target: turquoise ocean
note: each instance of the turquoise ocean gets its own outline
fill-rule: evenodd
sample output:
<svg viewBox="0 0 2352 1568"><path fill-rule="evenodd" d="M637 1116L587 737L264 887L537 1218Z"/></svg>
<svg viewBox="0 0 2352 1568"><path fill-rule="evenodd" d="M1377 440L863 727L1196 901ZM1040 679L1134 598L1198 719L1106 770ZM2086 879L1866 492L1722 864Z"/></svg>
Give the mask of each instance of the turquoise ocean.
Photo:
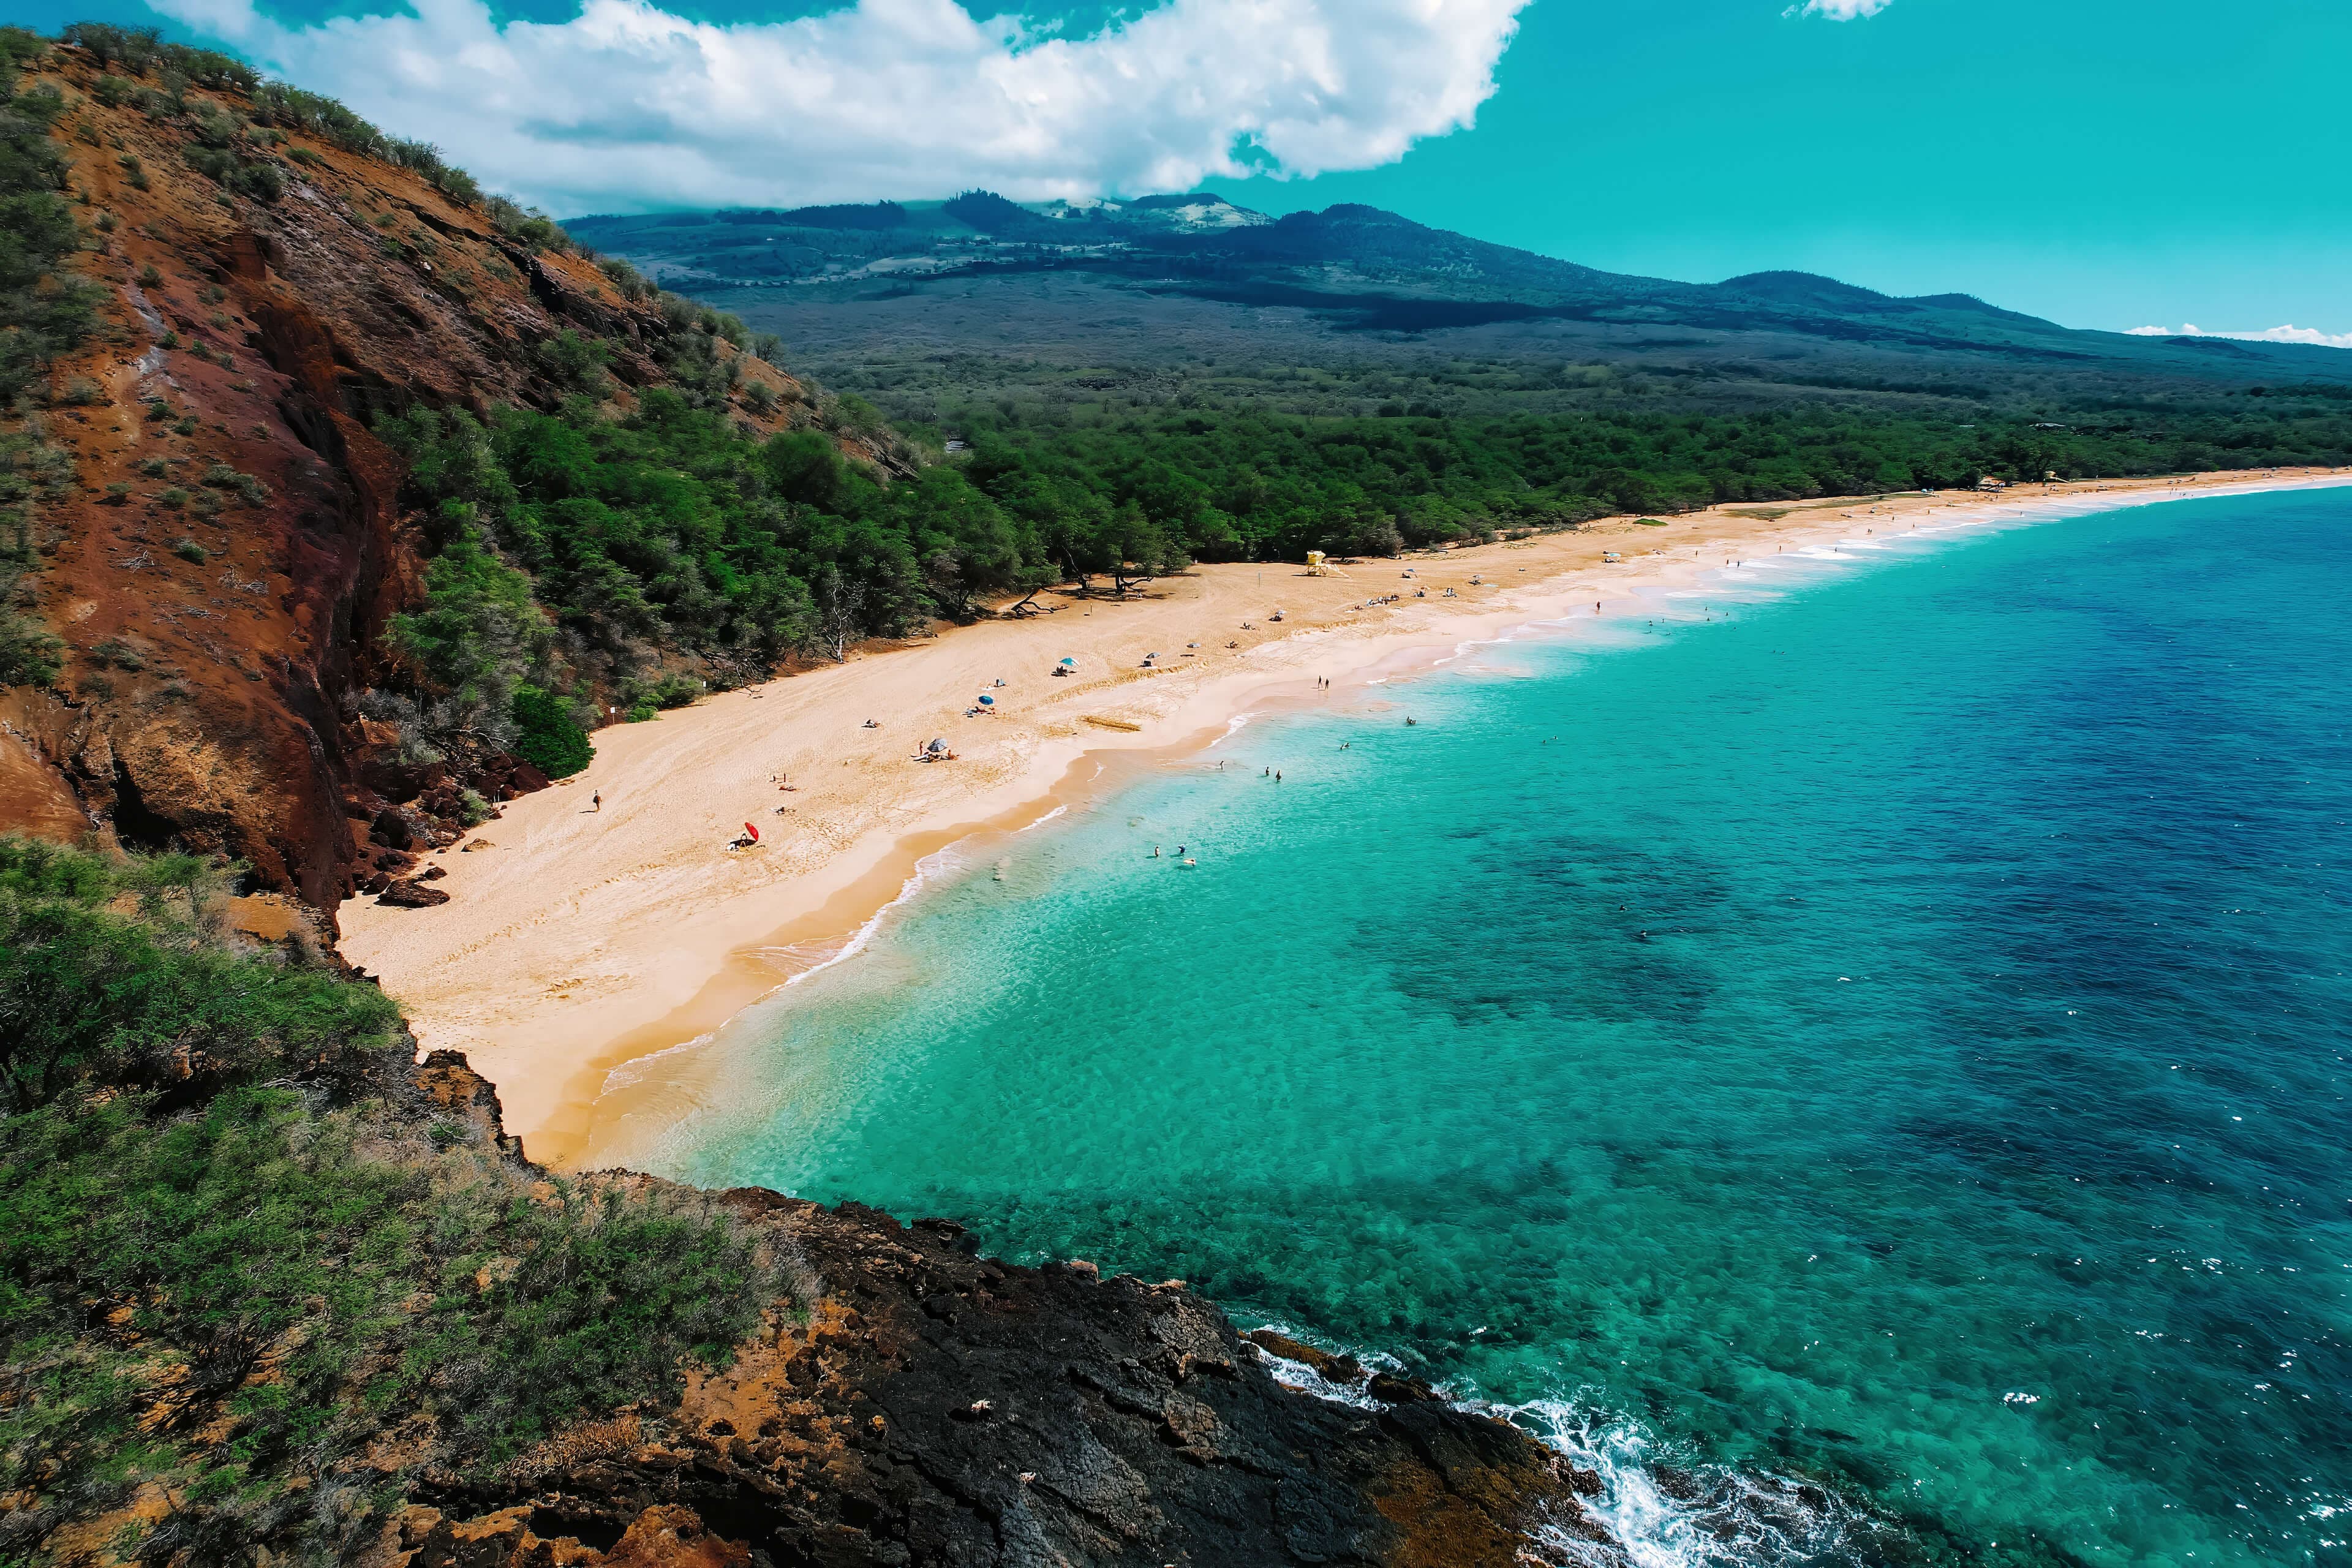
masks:
<svg viewBox="0 0 2352 1568"><path fill-rule="evenodd" d="M676 1175L960 1219L992 1251L1190 1280L1240 1318L1383 1357L1486 1401L1604 1470L1603 1509L1643 1563L2289 1563L2352 1561L2352 489L2171 501L2013 527L1878 535L1720 574L1623 615L1470 648L1438 672L1270 716L1035 828L959 846L845 958L755 1007L699 1051L704 1100L635 1156Z"/></svg>

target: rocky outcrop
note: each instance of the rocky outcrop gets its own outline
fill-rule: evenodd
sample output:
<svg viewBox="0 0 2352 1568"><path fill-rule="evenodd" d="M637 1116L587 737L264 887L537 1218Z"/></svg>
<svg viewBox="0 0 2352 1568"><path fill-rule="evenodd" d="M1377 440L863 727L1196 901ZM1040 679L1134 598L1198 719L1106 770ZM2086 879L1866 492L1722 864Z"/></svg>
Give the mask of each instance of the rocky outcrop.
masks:
<svg viewBox="0 0 2352 1568"><path fill-rule="evenodd" d="M854 1203L828 1209L756 1188L719 1194L791 1257L806 1311L775 1314L726 1371L693 1376L676 1407L624 1411L562 1434L483 1482L428 1472L373 1551L376 1568L648 1564L1009 1565L1019 1564L1394 1564L1427 1568L1623 1561L1580 1502L1599 1483L1502 1418L1453 1406L1422 1384L1389 1379L1383 1399L1361 1388L1363 1368L1275 1334L1244 1339L1215 1307L1178 1282L1103 1278L1084 1261L1024 1268L985 1258L956 1225L921 1220L910 1226ZM451 1052L419 1071L426 1094L491 1138L502 1138L495 1094ZM1286 1384L1276 1373L1304 1359L1349 1394L1322 1398Z"/></svg>

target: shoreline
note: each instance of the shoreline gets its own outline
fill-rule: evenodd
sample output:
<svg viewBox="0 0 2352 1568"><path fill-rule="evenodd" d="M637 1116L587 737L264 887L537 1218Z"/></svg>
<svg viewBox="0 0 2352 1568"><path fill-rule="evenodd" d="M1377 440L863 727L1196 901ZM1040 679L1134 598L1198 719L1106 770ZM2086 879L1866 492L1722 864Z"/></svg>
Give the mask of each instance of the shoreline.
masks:
<svg viewBox="0 0 2352 1568"><path fill-rule="evenodd" d="M1328 679L1349 689L1423 673L1517 629L1629 610L1748 555L1816 548L1877 526L2013 524L2171 500L2352 484L2352 473L2315 470L2053 485L1992 494L1904 495L1715 508L1651 526L1622 518L1517 542L1355 563L1319 580L1295 563L1202 565L1124 601L1068 598L1054 614L949 629L937 637L709 699L652 722L598 731L596 762L567 784L514 800L439 863L451 903L412 911L347 900L341 949L399 1000L424 1049L459 1048L499 1089L509 1124L542 1163L567 1168L592 1153L624 1106L604 1104L614 1070L686 1047L871 934L886 910L915 891L920 861L960 841L1026 828L1159 763L1191 754ZM743 820L759 823L764 847L730 854L721 846ZM913 750L937 735L962 754L954 762L918 763ZM984 689L1006 710L982 720L958 716ZM661 1086L641 1072L614 1100L638 1100ZM1079 660L1076 679L1045 676L1063 656ZM1402 592L1396 604L1366 608L1365 599Z"/></svg>

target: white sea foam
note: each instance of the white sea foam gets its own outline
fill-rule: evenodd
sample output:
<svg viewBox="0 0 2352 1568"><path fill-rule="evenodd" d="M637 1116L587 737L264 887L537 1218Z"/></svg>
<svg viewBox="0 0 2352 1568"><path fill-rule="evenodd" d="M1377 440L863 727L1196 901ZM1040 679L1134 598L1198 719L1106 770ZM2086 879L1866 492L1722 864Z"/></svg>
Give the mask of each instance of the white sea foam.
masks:
<svg viewBox="0 0 2352 1568"><path fill-rule="evenodd" d="M800 984L814 974L839 964L865 950L894 910L909 901L928 883L950 873L963 862L960 844L950 845L919 860L913 873L905 880L898 893L866 920L837 951L783 981L786 987Z"/></svg>
<svg viewBox="0 0 2352 1568"><path fill-rule="evenodd" d="M1580 1399L1549 1398L1516 1405L1475 1400L1455 1401L1457 1407L1507 1420L1600 1479L1600 1493L1584 1503L1586 1511L1612 1539L1602 1543L1562 1524L1540 1523L1531 1532L1541 1554L1520 1559L1591 1568L1757 1568L1760 1565L1849 1563L1861 1561L1852 1539L1864 1517L1822 1489L1780 1477L1696 1463L1660 1444L1643 1425ZM1321 1342L1317 1347L1354 1357L1368 1372L1351 1384L1334 1382L1307 1365L1252 1343L1278 1384L1322 1400L1371 1412L1386 1407L1366 1392L1372 1371L1405 1372L1395 1356ZM1307 1344L1319 1337L1279 1320L1262 1325Z"/></svg>
<svg viewBox="0 0 2352 1568"><path fill-rule="evenodd" d="M1052 809L1033 821L1015 830L1019 833L1026 833L1067 814L1068 808L1066 805L1057 805Z"/></svg>
<svg viewBox="0 0 2352 1568"><path fill-rule="evenodd" d="M1493 1408L1601 1480L1601 1492L1585 1505L1622 1550L1616 1556L1553 1526L1538 1530L1538 1540L1565 1562L1580 1563L1625 1563L1639 1568L1752 1568L1758 1564L1850 1563L1860 1560L1851 1541L1862 1518L1819 1489L1768 1474L1752 1474L1720 1466L1686 1463L1663 1447L1639 1424L1572 1400L1547 1399Z"/></svg>
<svg viewBox="0 0 2352 1568"><path fill-rule="evenodd" d="M609 1070L600 1090L601 1094L609 1094L645 1080L653 1063L703 1047L716 1038L716 1030L698 1035L688 1040L621 1064Z"/></svg>
<svg viewBox="0 0 2352 1568"><path fill-rule="evenodd" d="M1305 1363L1284 1358L1261 1346L1256 1348L1276 1381L1285 1386L1325 1401L1367 1411L1377 1411L1386 1407L1371 1398L1359 1385L1339 1384L1325 1377Z"/></svg>

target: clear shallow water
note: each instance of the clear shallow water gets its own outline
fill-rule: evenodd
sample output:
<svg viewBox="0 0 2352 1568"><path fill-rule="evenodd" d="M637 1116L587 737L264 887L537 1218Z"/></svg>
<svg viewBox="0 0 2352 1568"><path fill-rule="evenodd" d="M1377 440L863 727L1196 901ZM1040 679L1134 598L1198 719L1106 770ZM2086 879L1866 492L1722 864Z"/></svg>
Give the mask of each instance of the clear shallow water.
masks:
<svg viewBox="0 0 2352 1568"><path fill-rule="evenodd" d="M1188 1279L1237 1312L1395 1356L1608 1462L1614 1514L1653 1562L1964 1561L2129 1563L2344 1562L2352 1531L2352 931L2344 869L2352 801L2352 491L2147 506L1817 568L1839 579L1722 614L1735 595L1794 576L1740 578L1587 643L1515 643L1358 705L1255 722L1210 753L1035 831L974 847L861 953L747 1016L715 1048L726 1091L670 1134L659 1162L677 1173L962 1219L994 1250ZM1816 1480L1854 1507L1769 1497L1771 1477Z"/></svg>

